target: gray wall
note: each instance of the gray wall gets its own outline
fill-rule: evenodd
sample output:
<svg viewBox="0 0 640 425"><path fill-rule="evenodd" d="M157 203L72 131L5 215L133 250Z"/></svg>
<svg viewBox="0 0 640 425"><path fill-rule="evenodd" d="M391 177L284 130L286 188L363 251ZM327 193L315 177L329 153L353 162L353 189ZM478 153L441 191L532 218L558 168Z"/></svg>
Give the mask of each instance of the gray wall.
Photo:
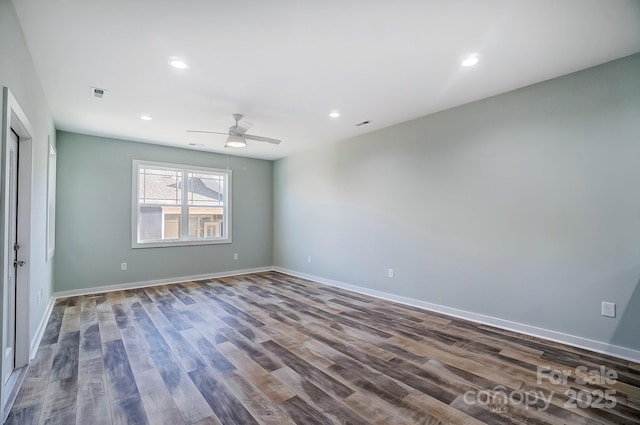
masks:
<svg viewBox="0 0 640 425"><path fill-rule="evenodd" d="M640 300L638 296L640 269L640 57L636 55L584 71L432 115L278 161L274 165L274 265L411 298L640 350ZM602 300L618 303L618 319L604 318L599 314ZM395 268L395 279L386 278L387 268Z"/></svg>
<svg viewBox="0 0 640 425"><path fill-rule="evenodd" d="M137 159L226 169L227 157L223 155L64 132L58 132L57 246L56 250L55 291L84 289L101 286L213 273L268 266L272 265L272 162L229 156L229 166L232 171L233 244L131 249L131 218L132 160ZM120 271L120 262L128 262L128 271ZM233 253L239 253L239 260L233 260Z"/></svg>
<svg viewBox="0 0 640 425"><path fill-rule="evenodd" d="M5 86L9 88L26 115L33 129L33 154L31 240L30 265L31 290L30 297L30 342L34 338L38 327L43 317L52 292L52 261L46 260L46 213L48 136L55 145L55 132L50 111L12 4L9 0L0 0L0 89ZM42 288L42 301L37 304L37 293ZM0 196L4 197L4 181L0 188ZM4 223L3 211L0 211L0 223ZM0 158L4 161L2 157L5 147L0 148ZM4 317L0 313L0 320ZM0 258L5 254L1 252ZM0 103L0 109L4 108Z"/></svg>

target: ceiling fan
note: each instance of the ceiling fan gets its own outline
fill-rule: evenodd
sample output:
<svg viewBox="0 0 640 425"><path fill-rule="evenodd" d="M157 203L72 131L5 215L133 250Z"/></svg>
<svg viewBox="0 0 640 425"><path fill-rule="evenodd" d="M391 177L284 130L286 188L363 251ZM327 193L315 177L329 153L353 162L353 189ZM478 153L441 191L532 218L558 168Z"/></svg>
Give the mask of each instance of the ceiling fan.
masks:
<svg viewBox="0 0 640 425"><path fill-rule="evenodd" d="M282 140L259 136L246 134L246 132L253 124L246 121L242 121L243 115L241 114L232 114L235 121L235 125L232 125L227 132L204 131L192 130L187 130L187 132L217 134L228 135L228 137L224 147L245 147L247 144L246 140L251 140L276 144L280 144Z"/></svg>

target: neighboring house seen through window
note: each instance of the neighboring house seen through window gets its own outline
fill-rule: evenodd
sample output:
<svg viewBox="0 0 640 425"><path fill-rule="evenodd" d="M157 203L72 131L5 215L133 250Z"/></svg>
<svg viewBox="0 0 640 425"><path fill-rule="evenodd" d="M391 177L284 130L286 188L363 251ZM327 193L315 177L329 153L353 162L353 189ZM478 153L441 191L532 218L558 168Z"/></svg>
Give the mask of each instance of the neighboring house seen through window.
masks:
<svg viewBox="0 0 640 425"><path fill-rule="evenodd" d="M133 248L203 244L231 243L231 212L230 208L231 192L231 170L226 170L134 160L133 165L134 182L133 187L132 244Z"/></svg>

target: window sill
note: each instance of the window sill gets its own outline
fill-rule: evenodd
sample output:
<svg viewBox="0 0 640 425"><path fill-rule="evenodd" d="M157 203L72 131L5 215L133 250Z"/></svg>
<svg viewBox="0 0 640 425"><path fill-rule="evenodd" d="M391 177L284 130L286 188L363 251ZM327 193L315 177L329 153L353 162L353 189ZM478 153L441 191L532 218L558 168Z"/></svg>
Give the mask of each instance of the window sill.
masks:
<svg viewBox="0 0 640 425"><path fill-rule="evenodd" d="M171 241L159 242L149 242L145 243L135 242L131 245L133 249L144 248L154 248L173 247L188 246L209 245L228 244L232 243L232 239L220 239L198 240Z"/></svg>

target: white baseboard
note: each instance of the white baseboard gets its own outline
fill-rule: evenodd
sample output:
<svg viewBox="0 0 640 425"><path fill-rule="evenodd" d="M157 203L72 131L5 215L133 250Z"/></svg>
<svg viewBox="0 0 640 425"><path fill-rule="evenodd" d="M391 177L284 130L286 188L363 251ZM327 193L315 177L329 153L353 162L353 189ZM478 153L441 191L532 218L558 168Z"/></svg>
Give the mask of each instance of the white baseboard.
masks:
<svg viewBox="0 0 640 425"><path fill-rule="evenodd" d="M274 266L272 270L332 286L375 297L444 314L478 323L484 324L511 331L552 341L635 362L640 362L640 351L568 334L489 316L427 302L346 283Z"/></svg>
<svg viewBox="0 0 640 425"><path fill-rule="evenodd" d="M34 359L42 338L51 314L55 301L56 300L52 297L49 301L47 308L44 314L33 338L30 345L29 360L33 360Z"/></svg>
<svg viewBox="0 0 640 425"><path fill-rule="evenodd" d="M271 266L223 272L188 276L154 280L134 282L121 284L108 285L90 288L85 288L74 290L56 292L52 295L54 299L64 298L74 296L88 295L120 290L133 289L161 285L191 281L207 279L226 277L263 272L268 271L273 271Z"/></svg>

